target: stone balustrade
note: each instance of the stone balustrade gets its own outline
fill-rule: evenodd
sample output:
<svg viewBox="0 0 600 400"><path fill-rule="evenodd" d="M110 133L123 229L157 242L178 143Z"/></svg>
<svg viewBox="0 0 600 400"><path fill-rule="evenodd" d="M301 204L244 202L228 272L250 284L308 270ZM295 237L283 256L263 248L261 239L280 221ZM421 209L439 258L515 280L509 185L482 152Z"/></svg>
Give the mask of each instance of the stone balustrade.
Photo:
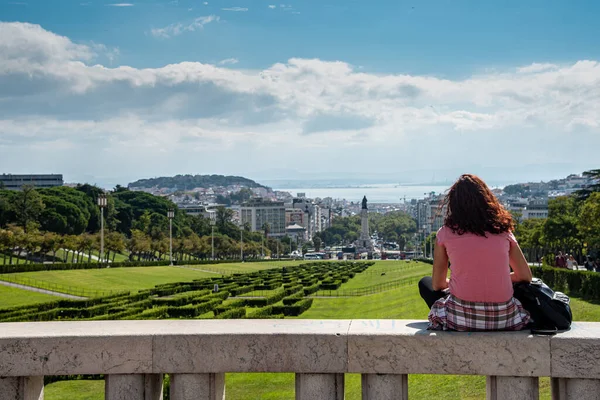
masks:
<svg viewBox="0 0 600 400"><path fill-rule="evenodd" d="M47 375L104 374L106 400L162 400L163 374L169 374L171 400L213 400L225 398L225 372L294 372L296 376L296 400L330 400L344 398L344 373L362 373L362 399L408 399L408 374L487 375L487 399L538 399L538 377L551 377L553 399L598 399L600 394L600 323L575 323L571 331L552 336L531 335L527 332L499 332L467 333L426 331L426 322L403 320L281 320L192 320L4 323L0 325L0 400L43 400L43 377Z"/></svg>

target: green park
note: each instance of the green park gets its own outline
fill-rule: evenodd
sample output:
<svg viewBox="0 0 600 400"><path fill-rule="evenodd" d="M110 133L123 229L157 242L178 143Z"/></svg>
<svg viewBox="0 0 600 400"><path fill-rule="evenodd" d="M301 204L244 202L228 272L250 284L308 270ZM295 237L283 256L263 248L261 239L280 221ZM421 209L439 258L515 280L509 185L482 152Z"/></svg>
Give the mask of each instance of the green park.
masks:
<svg viewBox="0 0 600 400"><path fill-rule="evenodd" d="M419 296L416 284L419 278L431 273L431 264L418 261L312 262L296 261L274 261L270 262L227 263L166 267L104 268L76 270L58 270L1 274L0 279L12 282L44 282L46 286L63 285L63 292L79 293L77 289L91 290L100 287L113 294L82 299L70 299L0 286L0 321L97 320L124 319L287 318L329 319L425 319L429 310ZM535 274L554 286L569 293L575 319L582 321L600 321L599 295L595 288L600 287L600 274L593 272L560 270L546 266L534 268ZM485 394L485 377L469 376L409 375L410 397L420 399L437 398L443 394L447 399L479 399ZM294 399L294 374L226 374L227 394L229 399ZM102 376L47 377L46 399L102 399L104 390ZM346 378L346 398L360 399L360 374L349 374ZM550 399L549 379L540 379L541 398Z"/></svg>

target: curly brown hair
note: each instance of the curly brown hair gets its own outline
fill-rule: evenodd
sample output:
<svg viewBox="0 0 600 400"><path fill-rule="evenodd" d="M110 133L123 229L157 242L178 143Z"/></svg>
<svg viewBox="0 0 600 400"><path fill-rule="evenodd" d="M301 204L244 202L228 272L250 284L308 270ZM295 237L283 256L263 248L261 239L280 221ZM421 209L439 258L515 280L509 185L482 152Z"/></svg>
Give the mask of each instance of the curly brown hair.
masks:
<svg viewBox="0 0 600 400"><path fill-rule="evenodd" d="M511 215L500 203L496 197L482 179L472 174L463 174L452 186L446 196L442 206L447 206L444 224L458 234L471 233L485 237L486 233L497 234L512 231L515 226Z"/></svg>

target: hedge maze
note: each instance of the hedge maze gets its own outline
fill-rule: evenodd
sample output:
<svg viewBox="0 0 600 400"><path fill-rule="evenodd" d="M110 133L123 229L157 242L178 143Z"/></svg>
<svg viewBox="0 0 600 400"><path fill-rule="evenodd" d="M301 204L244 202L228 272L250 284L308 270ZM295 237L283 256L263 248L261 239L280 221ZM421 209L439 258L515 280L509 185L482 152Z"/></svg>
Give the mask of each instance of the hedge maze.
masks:
<svg viewBox="0 0 600 400"><path fill-rule="evenodd" d="M68 320L171 319L183 318L187 319L202 318L282 318L286 316L298 316L311 307L313 299L308 297L319 290L336 290L344 283L373 264L372 262L317 262L294 266L289 266L241 274L194 280L195 281L164 284L133 294L127 292L105 297L99 297L82 300L65 300L5 309L0 309L0 322ZM261 297L243 296L254 291L264 291L265 295Z"/></svg>

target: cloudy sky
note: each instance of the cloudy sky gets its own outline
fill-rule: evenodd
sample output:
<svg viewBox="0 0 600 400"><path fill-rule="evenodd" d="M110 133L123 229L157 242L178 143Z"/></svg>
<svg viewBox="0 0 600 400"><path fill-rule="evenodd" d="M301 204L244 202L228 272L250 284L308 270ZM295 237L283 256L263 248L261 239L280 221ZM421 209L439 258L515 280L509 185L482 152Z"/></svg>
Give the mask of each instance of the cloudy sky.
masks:
<svg viewBox="0 0 600 400"><path fill-rule="evenodd" d="M287 0L285 4L264 0L126 0L0 0L0 173L62 172L67 180L105 185L124 184L139 178L187 173L237 174L260 180L278 179L351 178L412 182L452 179L461 172L474 172L496 182L548 179L599 167L600 127L599 1L511 0L507 1Z"/></svg>

